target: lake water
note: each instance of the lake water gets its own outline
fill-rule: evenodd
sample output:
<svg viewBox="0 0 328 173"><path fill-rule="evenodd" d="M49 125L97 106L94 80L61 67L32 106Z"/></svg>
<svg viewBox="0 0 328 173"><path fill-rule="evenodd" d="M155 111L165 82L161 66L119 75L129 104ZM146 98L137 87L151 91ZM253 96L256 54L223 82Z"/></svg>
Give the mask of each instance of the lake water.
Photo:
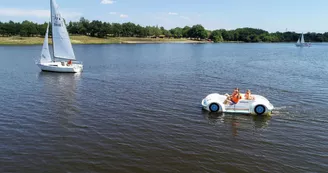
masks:
<svg viewBox="0 0 328 173"><path fill-rule="evenodd" d="M292 44L136 44L122 45L74 45L76 57L84 63L84 71L80 74L62 74L41 72L33 62L40 54L41 46L0 46L0 168L0 172L326 172L328 167L328 44L314 44L309 48L297 48ZM201 110L200 102L207 95L214 92L231 93L234 87L239 87L243 93L247 89L251 89L253 94L264 95L276 107L271 117L224 114L211 114Z"/></svg>

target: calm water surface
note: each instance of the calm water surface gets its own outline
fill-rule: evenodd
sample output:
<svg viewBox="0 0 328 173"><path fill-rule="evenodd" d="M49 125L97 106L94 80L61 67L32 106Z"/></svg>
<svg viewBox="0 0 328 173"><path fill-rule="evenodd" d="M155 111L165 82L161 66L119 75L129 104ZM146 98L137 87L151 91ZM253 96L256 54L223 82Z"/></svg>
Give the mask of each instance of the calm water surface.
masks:
<svg viewBox="0 0 328 173"><path fill-rule="evenodd" d="M141 44L137 45L73 45L79 61L83 61L85 66L83 74L61 74L40 72L34 61L40 54L41 46L0 46L0 166L0 172L325 172L328 168L328 45L314 45L310 48L297 48L292 44ZM234 87L239 87L243 91L250 89L255 93L267 97L276 108L272 117L262 117L226 114L222 115L210 114L201 110L200 103L205 96L213 92L230 93Z"/></svg>

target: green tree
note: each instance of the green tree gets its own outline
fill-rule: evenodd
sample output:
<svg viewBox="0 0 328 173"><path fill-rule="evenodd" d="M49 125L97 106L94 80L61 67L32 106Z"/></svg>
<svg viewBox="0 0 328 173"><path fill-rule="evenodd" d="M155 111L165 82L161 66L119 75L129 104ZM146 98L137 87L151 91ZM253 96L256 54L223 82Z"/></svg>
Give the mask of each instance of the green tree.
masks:
<svg viewBox="0 0 328 173"><path fill-rule="evenodd" d="M82 35L90 35L90 25L89 27L90 23L89 20L86 19L82 17L81 16L78 26L79 30L78 28L78 33Z"/></svg>
<svg viewBox="0 0 328 173"><path fill-rule="evenodd" d="M3 26L3 30L4 36L9 36L18 35L20 30L20 24L19 26L12 21L7 22L9 23L4 23ZM17 30L18 28L18 32Z"/></svg>
<svg viewBox="0 0 328 173"><path fill-rule="evenodd" d="M192 27L189 31L188 33L189 37L196 38L204 39L208 37L208 34L204 27L201 25L200 24L196 25L192 26Z"/></svg>
<svg viewBox="0 0 328 173"><path fill-rule="evenodd" d="M47 28L48 24L49 23L45 23L43 24L37 25L38 34L42 36L44 36L46 33Z"/></svg>
<svg viewBox="0 0 328 173"><path fill-rule="evenodd" d="M89 25L89 29L88 33L90 33L90 36L95 37L95 36L98 37L102 37L105 36L100 34L101 27L102 29L103 24L102 22L97 20L93 20Z"/></svg>
<svg viewBox="0 0 328 173"><path fill-rule="evenodd" d="M134 37L132 36L136 35L136 25L133 23L129 22L127 23L123 23L122 26L122 36L127 37Z"/></svg>
<svg viewBox="0 0 328 173"><path fill-rule="evenodd" d="M234 30L230 31L226 31L225 29L221 29L218 31L220 31L223 38L223 40L228 41L235 41L234 32Z"/></svg>
<svg viewBox="0 0 328 173"><path fill-rule="evenodd" d="M156 37L157 35L157 37L162 34L160 29L157 25L155 28L154 26L154 31Z"/></svg>
<svg viewBox="0 0 328 173"><path fill-rule="evenodd" d="M181 38L183 35L183 29L179 27L177 27L175 28L170 30L170 34L171 33L173 37L177 38Z"/></svg>
<svg viewBox="0 0 328 173"><path fill-rule="evenodd" d="M220 30L214 30L213 32L212 30L210 37L208 37L212 40L214 41L212 42L222 42L223 40L223 38Z"/></svg>
<svg viewBox="0 0 328 173"><path fill-rule="evenodd" d="M117 23L113 23L112 26L112 30L111 31L115 38L116 37L120 37L122 32L122 28L121 24Z"/></svg>
<svg viewBox="0 0 328 173"><path fill-rule="evenodd" d="M189 30L192 29L188 26L185 26L182 30L182 36L186 38L191 37L189 34Z"/></svg>
<svg viewBox="0 0 328 173"><path fill-rule="evenodd" d="M38 34L37 25L32 22L26 20L22 22L20 31L20 35L23 36L28 36L26 37L34 36Z"/></svg>
<svg viewBox="0 0 328 173"><path fill-rule="evenodd" d="M79 22L69 22L69 24L67 28L68 32L72 34L81 34L79 33L80 29Z"/></svg>
<svg viewBox="0 0 328 173"><path fill-rule="evenodd" d="M4 27L4 24L0 21L0 36L4 36L5 33L3 25Z"/></svg>
<svg viewBox="0 0 328 173"><path fill-rule="evenodd" d="M136 25L135 30L136 33L134 34L138 37L146 37L147 36L147 32L146 28L143 27L139 25Z"/></svg>

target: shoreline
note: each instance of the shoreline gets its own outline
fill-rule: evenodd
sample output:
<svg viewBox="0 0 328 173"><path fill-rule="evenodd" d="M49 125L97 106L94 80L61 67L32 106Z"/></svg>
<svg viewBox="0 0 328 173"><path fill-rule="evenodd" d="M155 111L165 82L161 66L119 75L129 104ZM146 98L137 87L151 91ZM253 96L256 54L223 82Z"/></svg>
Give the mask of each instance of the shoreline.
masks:
<svg viewBox="0 0 328 173"><path fill-rule="evenodd" d="M72 35L74 36L70 36L71 43L74 44L144 44L165 43L174 43L189 44L196 43L194 44L203 43L212 43L208 41L189 40L191 39L182 38L178 39L174 38L148 38L126 37L117 37L101 38L85 36L76 36ZM44 37L25 37L15 36L12 36L8 37L0 37L0 45L42 45L44 40ZM50 37L49 40L49 44L52 44L52 41Z"/></svg>
<svg viewBox="0 0 328 173"><path fill-rule="evenodd" d="M83 36L71 35L70 37L72 45L73 44L78 44L76 45L83 44L127 44L161 44L165 43L172 44L205 44L212 43L214 42L208 41L200 40L193 40L185 38L149 38L127 37L119 37L99 38L95 37ZM0 45L42 45L44 40L44 37L28 37L12 36L10 37L0 37ZM220 43L246 43L248 42L236 41L225 41L221 42L217 42ZM295 43L293 42L251 42L254 43ZM49 37L49 44L52 44L52 41Z"/></svg>
<svg viewBox="0 0 328 173"><path fill-rule="evenodd" d="M157 44L164 43L170 43L185 44L198 44L205 43L209 43L211 42L201 41L191 41L193 40L187 41L189 40L183 41L163 41L157 40L159 41L154 40L156 41L123 41L119 43L122 44L152 44L159 43Z"/></svg>

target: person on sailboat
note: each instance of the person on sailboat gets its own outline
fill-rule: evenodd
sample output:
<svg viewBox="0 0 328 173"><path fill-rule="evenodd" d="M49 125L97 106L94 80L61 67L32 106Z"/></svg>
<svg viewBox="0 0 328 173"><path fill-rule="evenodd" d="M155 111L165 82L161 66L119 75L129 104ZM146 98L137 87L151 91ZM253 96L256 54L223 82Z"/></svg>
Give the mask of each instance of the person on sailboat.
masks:
<svg viewBox="0 0 328 173"><path fill-rule="evenodd" d="M72 61L70 59L67 63L67 67L68 66L72 65Z"/></svg>

